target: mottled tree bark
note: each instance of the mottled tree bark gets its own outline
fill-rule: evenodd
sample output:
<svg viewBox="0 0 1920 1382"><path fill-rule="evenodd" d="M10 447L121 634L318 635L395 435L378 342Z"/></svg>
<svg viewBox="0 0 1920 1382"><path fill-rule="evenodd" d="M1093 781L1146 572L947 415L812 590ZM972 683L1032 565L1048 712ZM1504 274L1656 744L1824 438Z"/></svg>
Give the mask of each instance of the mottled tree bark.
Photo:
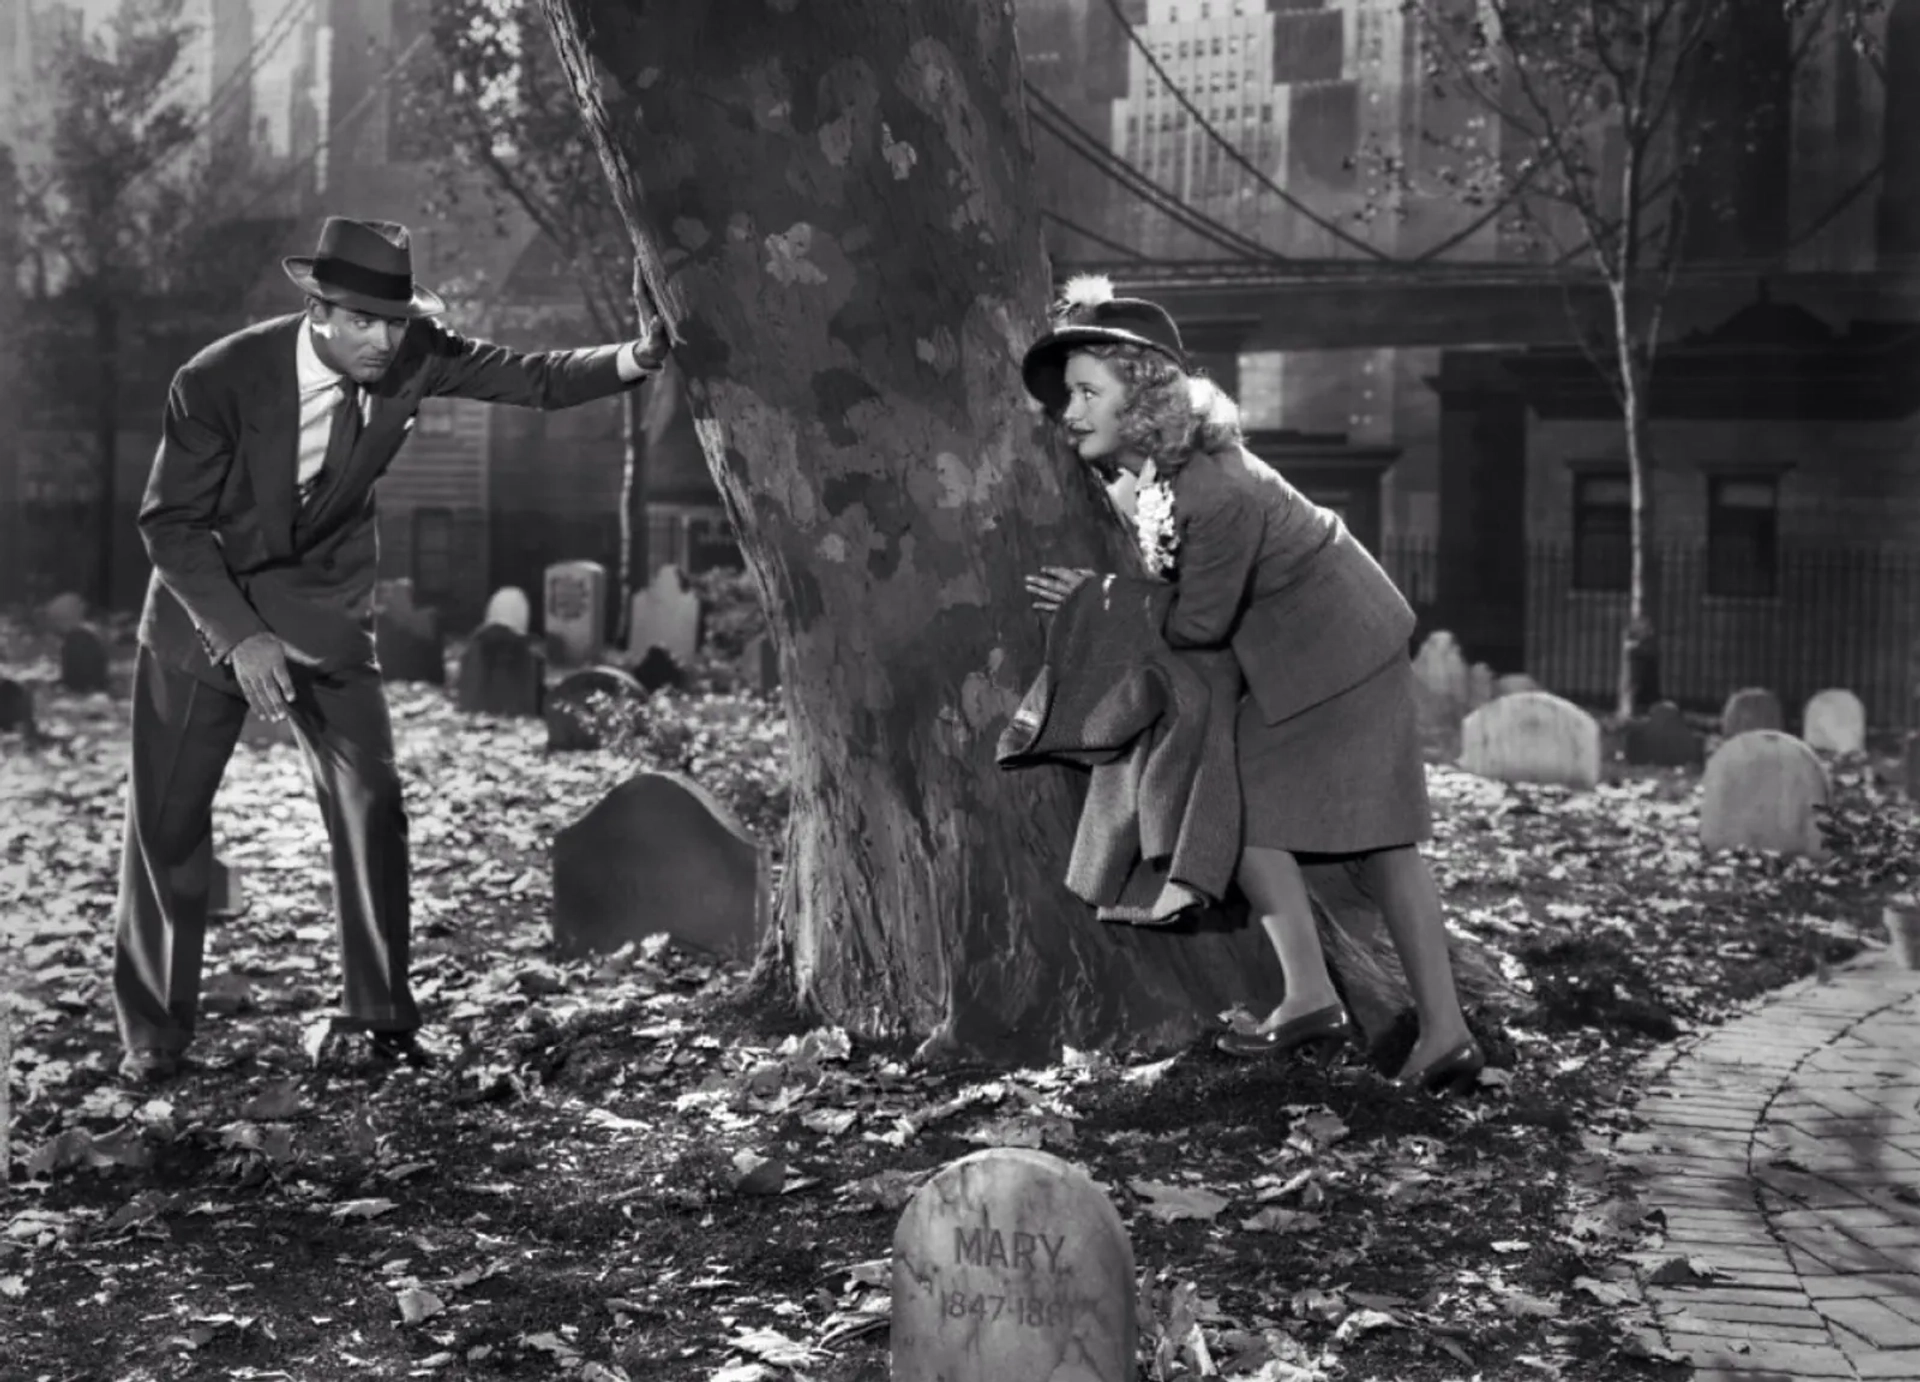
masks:
<svg viewBox="0 0 1920 1382"><path fill-rule="evenodd" d="M1061 884L1080 799L1069 769L999 770L995 742L1041 662L1045 635L1021 579L1043 563L1125 570L1132 564L1090 478L1051 452L1019 382L1019 354L1041 329L1049 291L1010 5L1003 0L705 0L544 0L562 54L632 230L645 288L670 321L698 429L779 646L792 735L793 809L777 934L767 957L809 1010L863 1033L926 1037L926 1051L1023 1060L1069 1045L1168 1049L1236 999L1262 1011L1279 996L1279 969L1252 927L1178 935L1101 925Z"/></svg>

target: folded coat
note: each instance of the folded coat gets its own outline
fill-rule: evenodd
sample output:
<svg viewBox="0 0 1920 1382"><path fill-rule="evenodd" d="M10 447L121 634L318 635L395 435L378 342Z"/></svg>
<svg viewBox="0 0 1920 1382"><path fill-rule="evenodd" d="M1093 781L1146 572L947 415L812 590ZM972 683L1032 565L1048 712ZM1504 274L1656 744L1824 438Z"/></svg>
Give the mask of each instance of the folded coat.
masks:
<svg viewBox="0 0 1920 1382"><path fill-rule="evenodd" d="M1084 581L1053 615L1044 663L998 744L997 763L1006 769L1058 761L1092 769L1067 875L1067 886L1106 919L1139 922L1167 920L1168 899L1182 889L1214 903L1226 896L1240 853L1241 809L1234 736L1241 673L1230 649L1183 651L1169 647L1161 632L1174 588L1159 581L1111 576Z"/></svg>

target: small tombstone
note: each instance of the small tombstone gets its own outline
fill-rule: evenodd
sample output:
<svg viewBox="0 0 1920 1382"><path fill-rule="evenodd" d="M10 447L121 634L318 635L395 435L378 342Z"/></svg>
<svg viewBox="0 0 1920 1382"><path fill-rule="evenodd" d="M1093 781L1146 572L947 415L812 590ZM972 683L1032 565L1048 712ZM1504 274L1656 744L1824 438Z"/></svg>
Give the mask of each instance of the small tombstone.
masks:
<svg viewBox="0 0 1920 1382"><path fill-rule="evenodd" d="M1784 716L1778 697L1765 688L1750 687L1735 691L1725 704L1721 718L1721 731L1724 738L1755 730L1784 730Z"/></svg>
<svg viewBox="0 0 1920 1382"><path fill-rule="evenodd" d="M1910 801L1920 802L1920 730L1908 732L1904 741L1903 770L1905 791Z"/></svg>
<svg viewBox="0 0 1920 1382"><path fill-rule="evenodd" d="M18 731L31 736L34 731L33 700L31 689L26 685L10 678L0 677L0 733Z"/></svg>
<svg viewBox="0 0 1920 1382"><path fill-rule="evenodd" d="M1490 701L1468 715L1462 727L1461 768L1499 781L1559 784L1582 788L1595 787L1600 777L1600 729L1593 717L1579 707L1546 691L1519 692Z"/></svg>
<svg viewBox="0 0 1920 1382"><path fill-rule="evenodd" d="M1137 1287L1132 1247L1118 1212L1085 1171L1050 1154L1026 1148L994 1147L961 1158L940 1169L910 1200L895 1230L892 1255L891 1375L896 1378L972 1382L1044 1379L1053 1382L1130 1382L1135 1373Z"/></svg>
<svg viewBox="0 0 1920 1382"><path fill-rule="evenodd" d="M1858 754L1865 750L1866 715L1863 704L1855 694L1846 689L1825 689L1811 697L1804 708L1802 738L1812 749L1837 754Z"/></svg>
<svg viewBox="0 0 1920 1382"><path fill-rule="evenodd" d="M547 695L543 711L548 731L548 750L554 752L626 747L645 728L648 693L634 677L617 668L600 666L571 672Z"/></svg>
<svg viewBox="0 0 1920 1382"><path fill-rule="evenodd" d="M1494 698L1526 691L1539 691L1544 689L1533 677L1524 673L1509 673L1496 678L1493 687Z"/></svg>
<svg viewBox="0 0 1920 1382"><path fill-rule="evenodd" d="M668 687L681 687L684 682L683 672L671 655L662 647L652 646L634 667L632 673L636 681L649 693Z"/></svg>
<svg viewBox="0 0 1920 1382"><path fill-rule="evenodd" d="M633 594L629 612L629 661L636 661L651 647L663 648L681 666L690 665L698 651L701 613L699 597L687 585L678 567L668 564L656 571L648 587Z"/></svg>
<svg viewBox="0 0 1920 1382"><path fill-rule="evenodd" d="M60 682L64 689L83 694L106 691L108 687L109 660L106 646L100 635L90 626L80 625L67 631L62 640L60 663Z"/></svg>
<svg viewBox="0 0 1920 1382"><path fill-rule="evenodd" d="M1495 698L1494 688L1496 679L1490 665L1483 663L1475 663L1469 670L1469 690L1468 701L1469 709L1476 708Z"/></svg>
<svg viewBox="0 0 1920 1382"><path fill-rule="evenodd" d="M243 722L240 737L241 742L256 748L264 748L279 745L296 745L298 740L290 718L283 718L276 722L266 721L249 709Z"/></svg>
<svg viewBox="0 0 1920 1382"><path fill-rule="evenodd" d="M410 582L395 582L386 590L375 620L376 655L384 681L422 682L437 686L445 685L445 644L436 610L414 607Z"/></svg>
<svg viewBox="0 0 1920 1382"><path fill-rule="evenodd" d="M1414 670L1420 682L1439 699L1465 705L1471 698L1471 672L1454 636L1448 630L1435 630L1424 642L1413 660Z"/></svg>
<svg viewBox="0 0 1920 1382"><path fill-rule="evenodd" d="M504 626L524 636L530 632L531 608L529 599L525 591L515 586L506 586L496 591L489 600L481 624Z"/></svg>
<svg viewBox="0 0 1920 1382"><path fill-rule="evenodd" d="M463 712L505 716L535 717L541 713L544 674L540 656L529 638L507 626L488 624L477 630L461 653L456 677L455 698L457 708Z"/></svg>
<svg viewBox="0 0 1920 1382"><path fill-rule="evenodd" d="M770 635L759 634L747 646L743 659L747 683L760 694L772 694L780 687L780 668L777 650Z"/></svg>
<svg viewBox="0 0 1920 1382"><path fill-rule="evenodd" d="M642 772L611 791L586 814L557 832L552 845L552 924L556 945L565 954L607 953L661 931L708 953L745 961L756 952L771 915L769 855L717 798L689 779L674 773Z"/></svg>
<svg viewBox="0 0 1920 1382"><path fill-rule="evenodd" d="M1803 741L1778 730L1756 729L1726 739L1708 761L1703 778L1700 833L1703 850L1747 848L1766 852L1824 857L1825 849L1814 807L1828 802L1829 786L1825 770L1811 749Z"/></svg>
<svg viewBox="0 0 1920 1382"><path fill-rule="evenodd" d="M1628 763L1641 766L1696 767L1705 763L1704 740L1687 722L1676 704L1670 701L1661 701L1652 706L1646 716L1628 723L1623 754Z"/></svg>
<svg viewBox="0 0 1920 1382"><path fill-rule="evenodd" d="M597 660L604 647L604 616L607 582L606 569L598 562L574 561L551 564L545 571L544 626L549 656L555 666L582 666Z"/></svg>
<svg viewBox="0 0 1920 1382"><path fill-rule="evenodd" d="M239 915L244 909L243 871L226 863L216 856L212 863L208 910L212 917L230 917Z"/></svg>
<svg viewBox="0 0 1920 1382"><path fill-rule="evenodd" d="M86 619L87 608L84 598L74 592L63 592L50 599L44 609L45 620L50 630L63 635L80 626Z"/></svg>

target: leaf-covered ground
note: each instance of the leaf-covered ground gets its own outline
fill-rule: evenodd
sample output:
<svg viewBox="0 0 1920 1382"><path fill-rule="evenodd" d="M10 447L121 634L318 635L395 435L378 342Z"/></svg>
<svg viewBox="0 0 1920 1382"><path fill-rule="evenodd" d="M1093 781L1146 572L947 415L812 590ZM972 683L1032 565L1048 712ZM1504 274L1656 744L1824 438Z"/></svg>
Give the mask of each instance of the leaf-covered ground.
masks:
<svg viewBox="0 0 1920 1382"><path fill-rule="evenodd" d="M220 853L245 870L246 912L215 926L196 1074L150 1098L118 1089L107 974L124 777L124 701L50 694L45 645L12 629L0 670L38 682L46 744L0 736L0 968L15 989L14 1179L0 1194L0 1374L13 1379L295 1378L880 1379L887 1375L887 1253L898 1210L921 1179L951 1158L990 1144L1041 1146L1088 1166L1128 1221L1140 1273L1141 1377L1577 1379L1664 1375L1645 1343L1630 1260L1657 1263L1661 1236L1620 1193L1606 1146L1634 1117L1628 1065L1653 1044L1721 1016L1730 1005L1856 951L1915 853L1912 813L1866 762L1839 768L1841 847L1830 864L1700 855L1694 843L1697 782L1682 773L1638 773L1587 795L1504 787L1434 766L1435 860L1457 928L1495 948L1538 1005L1524 1022L1481 1030L1498 1065L1481 1097L1460 1106L1395 1095L1361 1063L1239 1065L1206 1049L1127 1068L1074 1052L1047 1070L924 1072L891 1050L739 1002L741 974L653 943L599 963L558 964L547 945L546 841L639 763L684 767L778 840L785 731L768 703L744 697L671 697L643 750L547 757L540 725L461 718L435 690L392 689L413 822L417 979L439 1064L431 1071L314 1070L302 1038L332 1003L335 973L323 835L297 750L241 746L216 809Z"/></svg>

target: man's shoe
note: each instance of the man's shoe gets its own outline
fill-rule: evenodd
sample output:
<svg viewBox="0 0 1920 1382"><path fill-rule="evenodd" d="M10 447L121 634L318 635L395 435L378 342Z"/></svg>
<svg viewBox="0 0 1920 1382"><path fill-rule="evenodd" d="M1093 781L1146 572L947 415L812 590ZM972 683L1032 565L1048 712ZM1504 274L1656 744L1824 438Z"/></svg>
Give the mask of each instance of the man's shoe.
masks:
<svg viewBox="0 0 1920 1382"><path fill-rule="evenodd" d="M184 1058L179 1052L153 1048L135 1048L127 1051L119 1065L118 1074L122 1082L135 1085L157 1085L171 1080L180 1075L185 1067Z"/></svg>

